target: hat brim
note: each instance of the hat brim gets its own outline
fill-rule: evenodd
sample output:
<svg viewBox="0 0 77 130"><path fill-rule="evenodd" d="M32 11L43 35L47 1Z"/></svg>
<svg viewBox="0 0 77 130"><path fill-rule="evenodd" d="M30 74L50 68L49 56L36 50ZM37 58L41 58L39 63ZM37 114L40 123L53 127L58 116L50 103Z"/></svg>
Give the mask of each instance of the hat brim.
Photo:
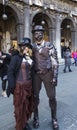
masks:
<svg viewBox="0 0 77 130"><path fill-rule="evenodd" d="M32 45L30 44L25 44L25 46L31 49L32 49Z"/></svg>
<svg viewBox="0 0 77 130"><path fill-rule="evenodd" d="M31 33L34 33L36 31L40 31L44 32L46 30L44 29L38 29L40 30L36 29L31 31L33 32Z"/></svg>
<svg viewBox="0 0 77 130"><path fill-rule="evenodd" d="M26 46L22 43L24 42L22 42L18 44L19 47Z"/></svg>
<svg viewBox="0 0 77 130"><path fill-rule="evenodd" d="M18 43L19 47L23 47L24 46L29 48L32 49L32 45L30 44L21 44L23 43L19 44Z"/></svg>

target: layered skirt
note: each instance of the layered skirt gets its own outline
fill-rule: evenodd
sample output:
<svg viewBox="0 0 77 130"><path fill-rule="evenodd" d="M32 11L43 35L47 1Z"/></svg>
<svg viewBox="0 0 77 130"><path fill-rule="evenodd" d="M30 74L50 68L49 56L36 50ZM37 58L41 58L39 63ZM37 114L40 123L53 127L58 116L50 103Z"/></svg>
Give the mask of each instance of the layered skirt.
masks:
<svg viewBox="0 0 77 130"><path fill-rule="evenodd" d="M27 122L31 116L32 113L34 109L33 97L32 88L32 82L30 81L23 82L21 81L17 81L16 84L15 90L14 91L13 102L15 110L14 113L15 113L16 125L16 130L23 130L23 129L26 125Z"/></svg>

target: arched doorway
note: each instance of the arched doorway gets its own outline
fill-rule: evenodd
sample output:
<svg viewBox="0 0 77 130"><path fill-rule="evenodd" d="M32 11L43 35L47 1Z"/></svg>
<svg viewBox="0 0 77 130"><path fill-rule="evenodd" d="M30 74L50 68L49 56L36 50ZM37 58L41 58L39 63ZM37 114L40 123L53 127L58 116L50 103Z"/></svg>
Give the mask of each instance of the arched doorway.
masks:
<svg viewBox="0 0 77 130"><path fill-rule="evenodd" d="M0 41L0 50L5 51L3 52L8 52L11 46L14 46L16 49L17 45L18 37L19 39L21 38L20 34L21 34L22 31L23 33L23 28L20 27L23 25L22 22L22 15L20 15L20 12L17 7L16 7L10 3L10 5L6 5L5 8L5 12L7 16L7 19L6 20L2 17L4 13L4 5L2 4L0 4L0 10L1 8L0 13L0 29L1 33L0 31L1 36Z"/></svg>
<svg viewBox="0 0 77 130"><path fill-rule="evenodd" d="M39 13L35 15L32 22L32 28L36 25L42 25L45 29L44 36L44 40L48 41L52 39L50 39L51 33L51 29L50 31L51 25L51 21L48 16L44 13Z"/></svg>
<svg viewBox="0 0 77 130"><path fill-rule="evenodd" d="M8 6L6 6L5 10L6 16L7 14L7 19L4 19L3 17L4 11L4 7L1 3L0 6L1 10L0 15L1 13L0 18L0 26L2 30L2 35L0 43L0 49L5 52L8 52L10 48L13 43L13 41L17 41L17 34L16 25L16 21L15 17L13 13L13 10Z"/></svg>
<svg viewBox="0 0 77 130"><path fill-rule="evenodd" d="M67 18L63 20L61 24L61 56L63 59L63 55L66 48L69 47L71 50L72 44L72 34L73 24L72 20L71 20Z"/></svg>

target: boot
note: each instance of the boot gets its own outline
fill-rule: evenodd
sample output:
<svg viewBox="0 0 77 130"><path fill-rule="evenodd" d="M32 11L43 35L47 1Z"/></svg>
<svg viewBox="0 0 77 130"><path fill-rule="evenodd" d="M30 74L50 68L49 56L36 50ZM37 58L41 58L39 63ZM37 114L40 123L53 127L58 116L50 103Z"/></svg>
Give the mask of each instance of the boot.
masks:
<svg viewBox="0 0 77 130"><path fill-rule="evenodd" d="M32 130L28 123L26 123L26 125L24 129L22 130Z"/></svg>
<svg viewBox="0 0 77 130"><path fill-rule="evenodd" d="M71 68L70 70L69 68L69 72L72 72Z"/></svg>
<svg viewBox="0 0 77 130"><path fill-rule="evenodd" d="M57 103L55 98L54 97L52 101L50 98L49 103L51 110L52 123L53 130L59 130L59 127L56 116L57 108L56 110L57 106Z"/></svg>
<svg viewBox="0 0 77 130"><path fill-rule="evenodd" d="M66 73L66 70L64 68L63 72Z"/></svg>
<svg viewBox="0 0 77 130"><path fill-rule="evenodd" d="M52 124L53 130L59 130L59 126L57 120L58 119L52 119Z"/></svg>
<svg viewBox="0 0 77 130"><path fill-rule="evenodd" d="M37 107L34 113L33 126L36 130L39 126L39 120L38 113L38 109Z"/></svg>
<svg viewBox="0 0 77 130"><path fill-rule="evenodd" d="M33 124L33 126L36 130L39 126L39 119L34 117Z"/></svg>

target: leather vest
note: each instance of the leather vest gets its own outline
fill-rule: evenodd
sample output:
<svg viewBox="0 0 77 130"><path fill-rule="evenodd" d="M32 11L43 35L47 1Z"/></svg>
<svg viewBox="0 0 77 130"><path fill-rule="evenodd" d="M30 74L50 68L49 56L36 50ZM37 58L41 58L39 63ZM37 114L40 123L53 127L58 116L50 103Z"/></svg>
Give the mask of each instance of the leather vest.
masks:
<svg viewBox="0 0 77 130"><path fill-rule="evenodd" d="M49 51L48 47L44 46L46 45L38 47L36 46L38 45L35 45L33 50L34 56L34 66L36 71L39 72L39 71L44 72L47 70L49 70L52 66L51 60L49 55Z"/></svg>

